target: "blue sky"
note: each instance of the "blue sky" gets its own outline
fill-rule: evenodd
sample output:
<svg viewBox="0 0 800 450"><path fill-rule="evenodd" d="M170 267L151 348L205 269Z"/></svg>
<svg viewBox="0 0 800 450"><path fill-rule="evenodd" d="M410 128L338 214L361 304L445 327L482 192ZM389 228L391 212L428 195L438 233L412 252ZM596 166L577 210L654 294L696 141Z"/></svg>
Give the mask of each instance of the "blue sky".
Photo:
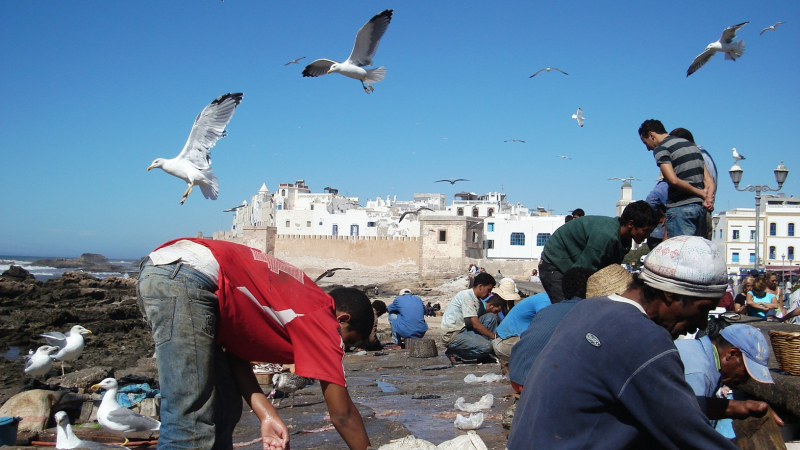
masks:
<svg viewBox="0 0 800 450"><path fill-rule="evenodd" d="M754 194L736 192L727 175L734 146L745 156L743 183L775 184L772 171L782 159L791 171L783 193L800 196L800 154L794 132L800 124L800 62L800 3L796 1L664 2L389 2L385 1L287 2L188 0L119 2L66 0L57 2L0 1L3 107L0 111L0 254L75 256L88 251L116 258L138 258L168 239L230 228L231 214L221 212L250 198L264 182L273 191L278 183L304 179L314 192L329 186L362 200L389 195L408 200L416 192L475 192L504 191L510 201L563 213L580 206L589 214L613 215L620 184L607 178L635 176L634 198L644 198L657 177L657 167L635 132L643 120L657 117L667 128L686 127L715 158L721 173L716 210L754 206ZM211 156L221 189L218 201L205 200L197 188L182 207L179 202L186 183L159 170L145 171L155 157L175 157L182 148L197 113L215 97L228 92L244 92L244 99ZM387 77L367 96L357 81L335 74L317 78L302 78L303 65L283 65L293 58L345 60L358 30L373 15L389 7L396 11L373 62L387 67ZM725 27L749 20L738 36L746 41L746 52L736 63L718 55L691 77L684 76L690 63ZM558 67L571 74L543 73L530 80L529 75L545 66ZM587 121L582 129L570 117L581 106ZM454 186L432 181L444 178L466 178L472 181ZM775 32L758 33L777 21L788 22ZM509 139L523 139L526 143L503 143Z"/></svg>

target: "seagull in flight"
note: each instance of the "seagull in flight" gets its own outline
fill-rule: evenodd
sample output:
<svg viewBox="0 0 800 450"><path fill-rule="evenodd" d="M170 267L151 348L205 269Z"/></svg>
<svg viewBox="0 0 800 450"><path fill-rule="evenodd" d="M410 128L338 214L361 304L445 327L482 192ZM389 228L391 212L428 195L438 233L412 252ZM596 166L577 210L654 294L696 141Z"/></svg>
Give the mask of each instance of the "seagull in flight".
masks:
<svg viewBox="0 0 800 450"><path fill-rule="evenodd" d="M556 155L557 157L567 160L567 159L571 160L571 158L567 156L561 155Z"/></svg>
<svg viewBox="0 0 800 450"><path fill-rule="evenodd" d="M339 73L345 76L361 81L363 88L367 94L375 90L370 83L376 83L381 81L385 78L386 70L384 66L367 70L362 67L373 65L372 59L377 50L380 41L387 29L392 18L393 10L388 9L372 17L358 32L352 52L346 61L340 63L329 59L319 59L306 66L302 73L303 77L316 77L332 73Z"/></svg>
<svg viewBox="0 0 800 450"><path fill-rule="evenodd" d="M516 139L512 139L510 140L506 140L503 142L517 142L524 143L527 141Z"/></svg>
<svg viewBox="0 0 800 450"><path fill-rule="evenodd" d="M290 61L284 64L286 66L290 65L291 64L299 64L299 61L307 57L304 56Z"/></svg>
<svg viewBox="0 0 800 450"><path fill-rule="evenodd" d="M780 25L786 23L784 22L777 22L773 25L763 29L760 34L761 35L765 34L763 33L769 30L776 31L777 27Z"/></svg>
<svg viewBox="0 0 800 450"><path fill-rule="evenodd" d="M539 70L529 77L530 78L532 78L543 71L545 71L549 72L552 70L554 70L560 72L565 75L567 75L569 74L557 68L553 67L547 67Z"/></svg>
<svg viewBox="0 0 800 450"><path fill-rule="evenodd" d="M582 115L582 109L578 108L577 113L572 115L572 119L576 119L580 127L583 127L585 118Z"/></svg>
<svg viewBox="0 0 800 450"><path fill-rule="evenodd" d="M315 279L314 282L316 283L320 280L325 277L332 277L338 269L339 270L351 270L350 268L338 267L340 268L335 268L329 269L327 270Z"/></svg>
<svg viewBox="0 0 800 450"><path fill-rule="evenodd" d="M184 203L194 186L199 186L205 198L216 200L218 195L218 181L211 168L210 150L219 139L226 136L226 127L236 108L242 100L243 93L228 93L218 97L202 110L196 118L185 146L177 157L170 159L157 158L147 169L160 168L169 174L180 178L186 182L188 186L180 203Z"/></svg>
<svg viewBox="0 0 800 450"><path fill-rule="evenodd" d="M745 50L745 44L744 40L733 42L736 36L736 32L750 22L749 21L728 27L724 30L721 37L718 41L708 44L705 51L695 58L687 71L687 77L695 72L708 62L713 55L717 52L725 52L725 60L736 60L736 58L741 57Z"/></svg>
<svg viewBox="0 0 800 450"><path fill-rule="evenodd" d="M434 181L436 182L448 182L452 185L459 181L469 181L471 180L463 179L445 179L441 180Z"/></svg>
<svg viewBox="0 0 800 450"><path fill-rule="evenodd" d="M636 181L641 181L637 179L632 177L627 178L613 177L608 179L609 180L619 180L623 182Z"/></svg>
<svg viewBox="0 0 800 450"><path fill-rule="evenodd" d="M421 210L435 211L430 208L425 207L421 207L414 211L407 211L402 214L398 222L402 222L405 216L410 214L413 215L418 215Z"/></svg>
<svg viewBox="0 0 800 450"><path fill-rule="evenodd" d="M234 212L246 206L246 203L242 203L244 204L240 205L230 208L223 210L223 212Z"/></svg>
<svg viewBox="0 0 800 450"><path fill-rule="evenodd" d="M740 155L736 149L737 148L732 148L732 155L735 161L738 162L738 161L746 159L744 156Z"/></svg>

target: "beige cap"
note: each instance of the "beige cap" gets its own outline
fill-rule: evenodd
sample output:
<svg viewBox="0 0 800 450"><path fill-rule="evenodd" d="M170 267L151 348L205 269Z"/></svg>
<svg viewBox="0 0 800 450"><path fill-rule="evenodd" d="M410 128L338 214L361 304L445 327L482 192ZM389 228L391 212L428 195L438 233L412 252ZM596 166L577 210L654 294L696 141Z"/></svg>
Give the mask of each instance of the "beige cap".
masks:
<svg viewBox="0 0 800 450"><path fill-rule="evenodd" d="M607 296L613 294L621 294L626 291L633 280L632 276L625 268L618 264L613 264L603 268L589 277L587 283L586 298L590 298Z"/></svg>
<svg viewBox="0 0 800 450"><path fill-rule="evenodd" d="M400 296L408 294L412 294L411 290L406 288L403 288L399 293Z"/></svg>
<svg viewBox="0 0 800 450"><path fill-rule="evenodd" d="M517 292L516 285L514 281L510 279L505 278L500 281L499 285L492 289L492 293L498 294L499 296L508 301L515 301L521 298Z"/></svg>

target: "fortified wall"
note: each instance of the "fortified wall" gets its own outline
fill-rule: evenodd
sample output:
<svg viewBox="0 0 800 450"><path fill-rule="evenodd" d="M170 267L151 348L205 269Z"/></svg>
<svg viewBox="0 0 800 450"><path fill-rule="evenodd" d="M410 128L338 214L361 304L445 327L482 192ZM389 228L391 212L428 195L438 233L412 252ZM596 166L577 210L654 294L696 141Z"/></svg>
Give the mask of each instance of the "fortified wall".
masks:
<svg viewBox="0 0 800 450"><path fill-rule="evenodd" d="M419 266L419 248L418 237L380 237L358 236L337 236L277 235L275 239L274 256L280 259L294 260L305 257L315 258L325 260L339 260L373 267L404 265Z"/></svg>

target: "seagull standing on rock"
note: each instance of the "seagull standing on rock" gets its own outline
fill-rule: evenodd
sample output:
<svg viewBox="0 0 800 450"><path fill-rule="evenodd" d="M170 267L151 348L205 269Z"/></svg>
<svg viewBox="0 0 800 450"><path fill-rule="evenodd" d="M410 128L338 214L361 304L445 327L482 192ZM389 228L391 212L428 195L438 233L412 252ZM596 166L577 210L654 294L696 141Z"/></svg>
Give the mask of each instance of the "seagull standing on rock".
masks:
<svg viewBox="0 0 800 450"><path fill-rule="evenodd" d="M51 356L59 351L59 347L49 345L45 345L39 347L35 353L23 356L25 361L24 368L24 374L34 377L45 375L52 367L52 360Z"/></svg>
<svg viewBox="0 0 800 450"><path fill-rule="evenodd" d="M123 446L128 444L127 433L146 431L158 431L161 425L159 421L135 412L123 407L117 402L116 397L118 390L118 383L116 379L112 378L106 378L99 383L92 386L91 389L106 389L106 391L97 412L97 418L98 422L102 427L111 432L123 436L125 439Z"/></svg>
<svg viewBox="0 0 800 450"><path fill-rule="evenodd" d="M736 60L736 58L741 57L745 50L745 44L744 40L733 42L736 36L736 32L750 22L749 21L728 27L724 30L720 39L716 42L708 44L705 51L695 58L687 71L687 77L692 74L708 62L713 55L717 52L725 52L725 60Z"/></svg>
<svg viewBox="0 0 800 450"><path fill-rule="evenodd" d="M303 77L316 77L332 73L339 73L345 76L361 81L364 91L368 94L374 90L370 83L376 83L381 81L385 78L386 70L383 66L373 69L366 70L363 67L372 65L372 60L377 50L380 41L387 29L392 18L393 10L388 9L376 15L358 31L353 49L348 59L341 63L327 59L319 59L306 66L302 73Z"/></svg>
<svg viewBox="0 0 800 450"><path fill-rule="evenodd" d="M217 177L212 173L210 151L219 139L226 136L226 126L231 119L236 107L241 103L243 93L228 93L218 97L203 109L196 118L185 146L177 157L170 159L156 158L147 169L160 168L169 174L184 180L188 185L180 203L183 204L195 186L199 186L205 198L217 199L219 191Z"/></svg>
<svg viewBox="0 0 800 450"><path fill-rule="evenodd" d="M42 335L49 345L55 346L59 348L58 352L52 356L53 360L61 361L62 376L64 376L64 361L70 362L75 360L82 354L85 344L83 335L91 334L91 331L79 325L75 325L65 334L58 332L48 332Z"/></svg>

